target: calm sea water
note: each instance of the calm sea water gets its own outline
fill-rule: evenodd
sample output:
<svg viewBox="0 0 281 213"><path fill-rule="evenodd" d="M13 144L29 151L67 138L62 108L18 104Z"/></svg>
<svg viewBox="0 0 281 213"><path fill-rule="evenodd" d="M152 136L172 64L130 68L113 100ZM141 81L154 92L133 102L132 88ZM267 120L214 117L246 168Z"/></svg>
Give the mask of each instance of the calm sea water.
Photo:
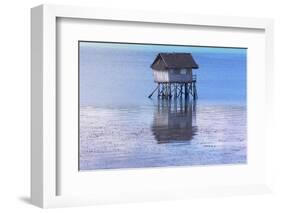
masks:
<svg viewBox="0 0 281 213"><path fill-rule="evenodd" d="M80 47L80 170L119 168L135 168L150 167L229 164L247 163L246 131L246 65L247 53L246 49L215 48L143 45L110 44L81 42ZM197 75L197 88L199 98L196 102L192 101L176 100L168 101L158 100L156 96L152 100L147 97L156 86L154 82L150 65L159 52L190 52L199 65L199 69L194 71Z"/></svg>

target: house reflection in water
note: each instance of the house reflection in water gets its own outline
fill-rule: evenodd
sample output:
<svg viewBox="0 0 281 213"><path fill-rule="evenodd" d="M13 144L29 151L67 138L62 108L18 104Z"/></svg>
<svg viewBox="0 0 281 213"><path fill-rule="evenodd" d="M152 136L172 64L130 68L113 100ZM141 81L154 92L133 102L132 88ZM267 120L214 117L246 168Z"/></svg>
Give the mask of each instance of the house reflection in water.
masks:
<svg viewBox="0 0 281 213"><path fill-rule="evenodd" d="M183 99L158 99L155 107L153 123L151 129L154 136L158 144L167 143L190 143L190 141L197 132L196 119L196 102Z"/></svg>

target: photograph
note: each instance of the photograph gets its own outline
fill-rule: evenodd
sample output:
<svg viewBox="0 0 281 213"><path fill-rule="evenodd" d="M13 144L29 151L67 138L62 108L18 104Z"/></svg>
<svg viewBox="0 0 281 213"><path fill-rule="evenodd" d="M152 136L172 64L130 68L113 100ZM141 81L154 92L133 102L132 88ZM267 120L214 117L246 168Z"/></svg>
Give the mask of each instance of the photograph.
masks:
<svg viewBox="0 0 281 213"><path fill-rule="evenodd" d="M127 169L188 166L205 166L247 164L247 48L236 47L202 46L175 44L159 44L86 41L80 40L78 44L78 82L79 86L78 109L78 121L79 171L88 171L110 169Z"/></svg>

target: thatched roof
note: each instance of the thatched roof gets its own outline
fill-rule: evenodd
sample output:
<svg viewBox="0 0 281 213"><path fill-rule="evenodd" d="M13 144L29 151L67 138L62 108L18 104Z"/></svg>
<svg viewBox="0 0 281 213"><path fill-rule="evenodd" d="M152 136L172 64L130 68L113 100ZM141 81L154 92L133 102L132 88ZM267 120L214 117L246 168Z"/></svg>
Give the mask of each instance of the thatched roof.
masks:
<svg viewBox="0 0 281 213"><path fill-rule="evenodd" d="M197 64L190 53L159 53L155 59L151 66L152 69L157 70L179 69L187 68L188 69L197 69L199 68Z"/></svg>

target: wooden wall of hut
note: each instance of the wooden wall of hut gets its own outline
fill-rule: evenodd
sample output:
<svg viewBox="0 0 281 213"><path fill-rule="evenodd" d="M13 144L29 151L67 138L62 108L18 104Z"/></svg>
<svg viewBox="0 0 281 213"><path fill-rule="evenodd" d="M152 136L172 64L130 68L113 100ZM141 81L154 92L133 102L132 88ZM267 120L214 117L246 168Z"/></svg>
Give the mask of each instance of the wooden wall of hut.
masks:
<svg viewBox="0 0 281 213"><path fill-rule="evenodd" d="M192 69L172 69L170 70L153 70L153 74L154 80L156 83L184 83L191 82L192 80Z"/></svg>

